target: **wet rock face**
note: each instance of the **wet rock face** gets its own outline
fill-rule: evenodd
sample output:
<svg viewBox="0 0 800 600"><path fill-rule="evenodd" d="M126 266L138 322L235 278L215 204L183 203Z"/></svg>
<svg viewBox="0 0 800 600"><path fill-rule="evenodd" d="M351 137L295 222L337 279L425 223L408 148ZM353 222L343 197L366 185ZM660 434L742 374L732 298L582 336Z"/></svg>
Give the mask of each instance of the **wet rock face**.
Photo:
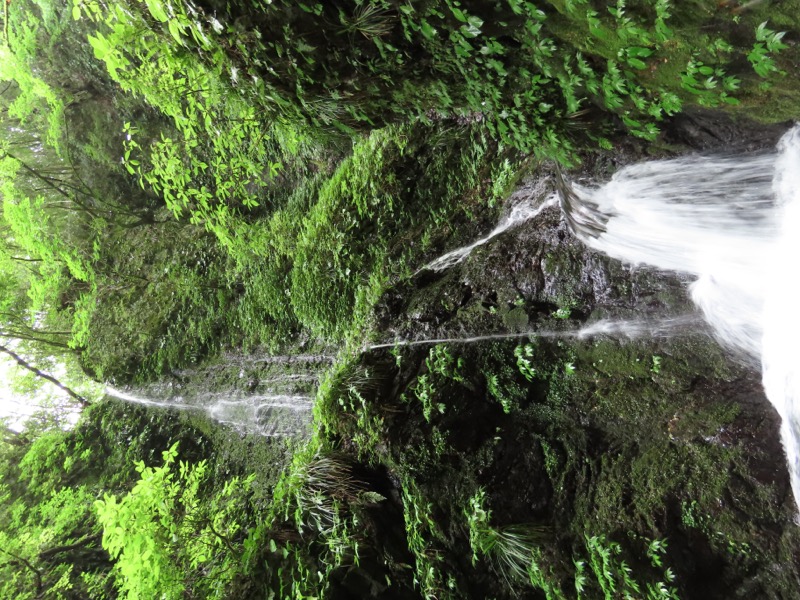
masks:
<svg viewBox="0 0 800 600"><path fill-rule="evenodd" d="M411 287L400 291L385 307L396 315L384 321L393 321L395 336L405 339L525 331L526 326L534 329L554 314L577 321L615 316L660 316L685 313L693 310L686 294L687 280L677 275L664 273L645 267L628 266L590 250L572 235L557 206L551 206L531 220L507 231L474 251L460 264L443 273L425 272L418 274ZM535 182L521 188L508 200L511 205L527 197L530 188L541 187ZM541 195L540 202L554 193L552 188Z"/></svg>
<svg viewBox="0 0 800 600"><path fill-rule="evenodd" d="M499 299L513 302L522 299L535 305L554 305L561 308L577 309L582 314L587 316L597 308L639 310L655 304L654 309L668 308L656 298L664 294L675 304L680 304L683 296L683 282L672 276L660 276L648 269L633 269L589 250L571 234L557 207L551 207L535 220L522 226L516 232L512 232L466 266L462 277L471 282L493 283Z"/></svg>
<svg viewBox="0 0 800 600"><path fill-rule="evenodd" d="M441 484L432 479L429 490L449 519L458 520L462 509L444 499L464 493L474 481L486 488L497 523L546 522L555 527L557 543L568 549L585 534L603 533L616 540L635 540L637 535L669 539L671 564L679 576L681 598L731 598L748 589L751 597L792 598L800 588L797 561L800 556L800 536L792 520L796 514L779 437L779 418L764 396L759 365L745 364L719 347L700 318L671 338L627 340L606 337L533 341L539 374L506 415L488 385L492 373L518 376L513 351L526 332L570 332L601 319L658 319L667 316L698 314L687 294L690 278L641 266L626 265L586 248L572 233L555 205L527 222L509 230L477 248L461 263L441 273L424 271L386 295L379 315L387 338L414 340L504 334L524 334L492 351L481 344L451 344L452 352L465 358L470 388L467 395L441 396L448 409L428 425L410 408L394 419L388 444L396 462L409 461L403 443L423 444L434 427L449 443L448 466L439 464ZM761 150L772 147L786 128L736 122L718 114L699 112L677 118L668 124L665 140L688 151ZM617 153L589 156L576 179L604 181L619 167L643 156L635 146L625 146ZM520 202L539 189L539 202L553 193L552 174L543 168L515 192L508 203ZM427 346L403 354L405 376L398 387L413 386L413 378L426 371ZM466 563L459 566L464 578L475 577Z"/></svg>
<svg viewBox="0 0 800 600"><path fill-rule="evenodd" d="M384 311L384 320L397 337L409 339L447 334L446 324L456 316L470 314L478 331L491 326L490 320L482 319L475 304L504 313L509 306L518 306L524 301L526 310L540 313L569 307L572 315L585 318L597 310L600 315L617 315L629 311L636 315L680 314L694 310L686 294L687 278L641 266L625 265L590 250L572 235L557 206L552 206L530 221L508 231L473 251L464 262L443 273L424 271L418 274L410 287L390 292L386 299L392 305ZM661 151L654 157L661 158L677 152L754 152L773 149L790 124L766 125L731 118L723 113L707 110L698 110L680 114L665 124L664 140L671 152ZM626 139L615 152L593 154L585 157L582 167L569 177L584 182L603 182L625 164L650 157L641 145ZM545 168L523 183L507 201L507 207L529 199L535 194L542 203L555 192L553 172ZM405 314L413 321L404 328L398 326L396 317ZM470 332L466 323L459 323L459 333Z"/></svg>
<svg viewBox="0 0 800 600"><path fill-rule="evenodd" d="M781 136L793 124L785 123L767 125L741 119L735 120L728 115L719 111L696 109L679 114L671 119L664 129L665 141L696 151L720 151L734 153L758 151L774 147Z"/></svg>

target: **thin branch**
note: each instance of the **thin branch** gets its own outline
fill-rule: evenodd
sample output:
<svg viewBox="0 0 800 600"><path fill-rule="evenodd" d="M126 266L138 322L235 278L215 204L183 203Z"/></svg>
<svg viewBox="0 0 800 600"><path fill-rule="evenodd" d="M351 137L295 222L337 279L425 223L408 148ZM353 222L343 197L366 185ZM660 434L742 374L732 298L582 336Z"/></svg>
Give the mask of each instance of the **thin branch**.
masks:
<svg viewBox="0 0 800 600"><path fill-rule="evenodd" d="M73 332L70 330L65 330L61 331L57 330L48 330L29 326L26 320L17 313L5 311L0 311L0 317L4 317L8 321L5 325L19 327L33 335L54 335L69 336ZM14 335L10 335L6 337L14 337ZM0 332L4 331L0 327Z"/></svg>
<svg viewBox="0 0 800 600"><path fill-rule="evenodd" d="M93 548L88 545L91 543L99 543L102 538L102 534L93 534L83 538L77 542L67 545L63 545L51 548L40 552L38 556L40 560L49 561L56 555L62 553L82 548L101 551L103 549Z"/></svg>
<svg viewBox="0 0 800 600"><path fill-rule="evenodd" d="M0 351L6 354L16 361L20 366L32 372L38 377L42 378L52 383L57 387L66 393L80 404L84 408L88 406L89 402L70 388L52 376L43 372L30 364L17 354L5 346L0 345Z"/></svg>
<svg viewBox="0 0 800 600"><path fill-rule="evenodd" d="M238 555L238 551L232 544L229 538L225 536L220 533L214 528L213 523L211 518L205 518L206 525L213 534L222 541L234 556Z"/></svg>
<svg viewBox="0 0 800 600"><path fill-rule="evenodd" d="M16 561L21 564L25 566L35 574L36 578L36 591L40 593L43 589L43 584L41 571L35 567L34 567L32 563L26 559L20 556L18 556L0 547L0 552L1 552L11 557Z"/></svg>
<svg viewBox="0 0 800 600"><path fill-rule="evenodd" d="M46 187L79 206L83 210L94 218L98 216L93 210L84 203L78 200L74 194L70 194L56 184L48 177L44 175L39 171L30 166L16 156L5 150L4 155L18 162L22 169L35 179L43 183Z"/></svg>
<svg viewBox="0 0 800 600"><path fill-rule="evenodd" d="M40 343L64 350L72 351L77 349L72 348L66 343L50 340L10 329L4 329L0 328L0 336L14 339L30 341Z"/></svg>

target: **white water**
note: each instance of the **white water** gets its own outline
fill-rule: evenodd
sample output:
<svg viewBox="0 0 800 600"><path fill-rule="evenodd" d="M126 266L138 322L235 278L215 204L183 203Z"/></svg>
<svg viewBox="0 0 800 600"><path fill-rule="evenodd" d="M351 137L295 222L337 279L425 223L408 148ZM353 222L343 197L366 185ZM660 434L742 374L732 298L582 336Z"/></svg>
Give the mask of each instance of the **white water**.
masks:
<svg viewBox="0 0 800 600"><path fill-rule="evenodd" d="M691 296L724 344L761 362L765 392L782 419L781 437L787 456L795 500L800 507L800 317L797 308L800 291L798 273L800 257L800 126L796 126L784 136L775 151L767 154L724 157L686 157L629 166L616 173L610 182L597 189L573 186L578 201L570 208L579 213L577 223L596 221L599 212L604 220L577 232L584 242L596 249L628 263L645 264L690 274L697 278L691 287Z"/></svg>
<svg viewBox="0 0 800 600"><path fill-rule="evenodd" d="M135 389L117 389L107 384L106 395L127 402L152 407L198 413L245 434L278 437L309 435L312 418L313 397L326 363L332 362L333 357L325 354L307 354L272 356L260 354L249 355L230 353L222 356L219 363L199 366L172 372L172 380L146 384Z"/></svg>
<svg viewBox="0 0 800 600"><path fill-rule="evenodd" d="M219 400L207 408L210 417L216 421L228 425L245 432L252 432L271 437L283 437L302 433L310 417L312 398L307 396L275 396L248 397L240 400Z"/></svg>
<svg viewBox="0 0 800 600"><path fill-rule="evenodd" d="M694 315L681 315L683 316L670 317L654 320L643 319L637 320L601 320L585 325L573 335L579 339L583 339L602 335L614 337L626 337L630 339L670 337L691 328L696 331L699 319Z"/></svg>
<svg viewBox="0 0 800 600"><path fill-rule="evenodd" d="M537 216L545 209L556 204L558 200L557 195L551 195L537 205L532 199L541 195L541 190L536 189L522 201L512 206L508 213L504 216L495 228L486 236L468 245L449 252L437 258L421 268L418 272L427 271L441 272L461 263L476 248L483 245L504 232Z"/></svg>
<svg viewBox="0 0 800 600"><path fill-rule="evenodd" d="M672 336L678 331L697 324L698 319L692 315L687 315L653 320L602 320L591 323L579 329L559 331L551 330L530 330L523 332L488 334L469 337L463 336L406 340L400 339L390 342L366 346L364 350L373 350L398 347L407 347L442 344L467 344L491 341L528 338L532 339L539 338L561 339L572 338L583 339L602 335L617 337L625 336L629 339L663 337Z"/></svg>
<svg viewBox="0 0 800 600"><path fill-rule="evenodd" d="M146 395L142 395L106 386L106 395L128 402L166 409L202 412L215 421L229 426L241 432L271 437L283 437L303 434L311 420L312 397L306 395L273 393L267 394L245 394L234 392L205 392L187 399L180 395L173 395L173 391L167 386L150 386Z"/></svg>

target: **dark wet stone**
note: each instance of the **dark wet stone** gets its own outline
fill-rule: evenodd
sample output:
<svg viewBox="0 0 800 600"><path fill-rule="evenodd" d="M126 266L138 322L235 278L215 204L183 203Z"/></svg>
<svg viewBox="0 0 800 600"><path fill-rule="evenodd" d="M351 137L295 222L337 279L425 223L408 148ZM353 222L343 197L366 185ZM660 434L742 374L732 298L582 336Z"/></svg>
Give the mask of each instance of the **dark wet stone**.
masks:
<svg viewBox="0 0 800 600"><path fill-rule="evenodd" d="M735 119L726 113L710 110L694 109L682 113L670 119L664 127L664 138L668 143L677 144L698 151L720 151L729 153L752 152L774 148L780 138L792 124L788 123L772 124L768 125L742 118Z"/></svg>

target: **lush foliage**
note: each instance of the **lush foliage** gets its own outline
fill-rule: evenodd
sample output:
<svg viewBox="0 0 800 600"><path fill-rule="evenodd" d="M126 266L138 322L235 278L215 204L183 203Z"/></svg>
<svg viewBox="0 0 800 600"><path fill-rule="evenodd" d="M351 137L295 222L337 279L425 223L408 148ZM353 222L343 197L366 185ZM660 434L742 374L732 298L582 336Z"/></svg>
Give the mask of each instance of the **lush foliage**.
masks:
<svg viewBox="0 0 800 600"><path fill-rule="evenodd" d="M262 447L246 466L226 451L230 441L227 433L214 431L209 438L196 426L205 427L203 422L187 422L166 414L156 415L108 401L91 406L75 429L68 432L52 430L31 441L30 433L7 436L1 444L2 474L0 502L3 518L0 534L4 548L0 566L3 596L11 598L131 598L182 597L188 592L202 597L229 597L233 589L242 593L260 587L250 582L250 575L261 567L253 559L253 549L264 545L260 503L274 482L268 474L272 462L281 465L281 448ZM245 468L251 475L237 475Z"/></svg>
<svg viewBox="0 0 800 600"><path fill-rule="evenodd" d="M242 550L237 540L240 533L243 508L252 479L242 480L234 476L215 494L209 497L199 491L208 478L208 465L205 460L192 465L182 461L176 474L174 467L178 451L175 443L163 456L163 464L158 468L147 467L142 460L135 465L140 479L126 496L120 499L108 494L94 503L98 521L103 530L103 547L115 561L114 571L120 595L127 598L180 598L188 594L222 598L236 572L235 566L241 558Z"/></svg>
<svg viewBox="0 0 800 600"><path fill-rule="evenodd" d="M315 435L274 482L287 448L212 428L207 423L103 403L90 407L75 430L63 432L48 418L21 434L5 428L0 456L0 596L12 598L312 598L354 595L442 598L468 597L473 583L489 596L537 589L547 597L676 597L683 584L668 564L682 558L663 542L667 528L707 545L709 553L746 571L786 555L792 540L752 553L744 526L721 507L723 493L758 504L730 481L741 479L766 496L739 449L714 441L734 411L698 408L695 416L676 401L703 385L660 349L635 357L626 349L523 342L512 347L484 345L471 355L452 345L359 355L372 338L403 332L389 321L400 305L427 330L460 317L516 330L534 314L558 330L579 317L577 298L552 298L529 305L516 281L470 305L472 283L452 293L445 278L418 270L433 256L485 231L519 178L548 162L572 165L620 145L656 153L670 147L659 131L679 111L713 108L772 122L798 117L796 0L778 5L627 0L419 0L167 2L162 0L13 0L4 4L0 70L0 340L43 371L65 365L64 381L147 381L168 375L181 383L184 370L229 350L295 353L327 343L344 349L318 389ZM537 481L524 510L498 496L510 478L521 488ZM524 480L508 463L519 444L527 444ZM415 293L433 280L436 308L430 312ZM16 387L35 392L35 368ZM645 394L631 383L660 386ZM535 259L555 266L564 256ZM680 435L693 422L699 435ZM629 432L654 431L646 440Z"/></svg>
<svg viewBox="0 0 800 600"><path fill-rule="evenodd" d="M713 15L663 0L654 3L618 2L610 7L587 1L479 3L432 0L410 6L390 1L337 8L321 3L270 2L255 6L232 5L220 16L199 6L161 2L23 1L7 7L2 65L4 123L0 153L3 187L3 332L48 352L80 352L87 367L101 378L146 376L176 368L230 345L277 347L304 332L338 341L363 329L374 302L391 281L409 275L435 231L446 236L450 223L501 197L527 154L571 162L576 144L608 145L618 125L637 136L655 138L660 120L687 105L747 104L754 89L787 99L780 81L791 48L758 12ZM711 36L704 25L708 18L725 25ZM409 234L422 241L411 247Z"/></svg>

